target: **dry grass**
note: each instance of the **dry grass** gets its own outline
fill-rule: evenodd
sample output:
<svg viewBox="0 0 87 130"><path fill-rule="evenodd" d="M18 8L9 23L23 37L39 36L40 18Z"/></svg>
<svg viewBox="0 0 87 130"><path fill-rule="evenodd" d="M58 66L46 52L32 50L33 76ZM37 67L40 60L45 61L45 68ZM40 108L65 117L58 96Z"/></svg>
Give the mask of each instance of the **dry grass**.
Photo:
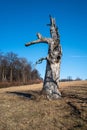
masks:
<svg viewBox="0 0 87 130"><path fill-rule="evenodd" d="M25 86L15 87L0 89L0 130L86 130L87 128L87 81L81 81L77 82L72 81L74 82L68 82L60 83L60 90L62 93L62 98L58 100L49 101L44 98L40 95L40 91L42 88L42 84L33 85Z"/></svg>

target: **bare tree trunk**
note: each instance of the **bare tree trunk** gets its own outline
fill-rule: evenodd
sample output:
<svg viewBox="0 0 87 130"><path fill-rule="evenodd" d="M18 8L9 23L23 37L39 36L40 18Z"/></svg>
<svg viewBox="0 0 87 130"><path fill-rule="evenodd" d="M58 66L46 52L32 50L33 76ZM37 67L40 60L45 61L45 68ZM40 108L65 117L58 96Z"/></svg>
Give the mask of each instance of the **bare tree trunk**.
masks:
<svg viewBox="0 0 87 130"><path fill-rule="evenodd" d="M61 63L57 64L50 64L49 61L47 61L46 72L44 81L43 88L42 92L47 95L47 98L51 98L56 99L60 97L61 95L61 94L58 89L59 87L59 72L60 68L59 70L60 64Z"/></svg>
<svg viewBox="0 0 87 130"><path fill-rule="evenodd" d="M10 82L12 82L13 78L13 68L11 66L10 71Z"/></svg>
<svg viewBox="0 0 87 130"><path fill-rule="evenodd" d="M4 66L2 69L2 83L4 80L5 74L4 70Z"/></svg>
<svg viewBox="0 0 87 130"><path fill-rule="evenodd" d="M55 21L51 16L50 19L50 30L51 38L43 38L40 33L37 34L38 38L36 41L34 41L30 42L24 45L29 46L33 44L39 43L43 43L43 42L48 44L49 45L48 56L45 58L41 58L39 61L39 62L45 59L47 60L47 63L45 77L43 87L42 92L47 95L47 98L55 99L59 99L57 98L61 97L61 93L59 91L59 84L60 68L60 64L61 60L62 52L60 44L60 38L58 32L58 28L56 26Z"/></svg>
<svg viewBox="0 0 87 130"><path fill-rule="evenodd" d="M5 68L3 66L2 69L2 82L3 82L7 81L5 72Z"/></svg>
<svg viewBox="0 0 87 130"><path fill-rule="evenodd" d="M2 81L4 81L4 67L2 70Z"/></svg>
<svg viewBox="0 0 87 130"><path fill-rule="evenodd" d="M25 82L25 71L23 69L22 74L22 80L24 84Z"/></svg>

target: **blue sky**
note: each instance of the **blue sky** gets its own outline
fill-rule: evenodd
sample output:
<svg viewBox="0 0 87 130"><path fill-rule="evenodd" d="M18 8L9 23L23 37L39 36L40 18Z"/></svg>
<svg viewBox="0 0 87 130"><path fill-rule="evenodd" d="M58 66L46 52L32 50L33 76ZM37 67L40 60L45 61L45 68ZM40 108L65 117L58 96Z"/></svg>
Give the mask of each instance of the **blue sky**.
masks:
<svg viewBox="0 0 87 130"><path fill-rule="evenodd" d="M45 25L50 22L49 21L49 14L51 14L56 19L56 23L59 29L61 43L63 51L63 54L61 63L61 67L60 78L66 78L70 76L75 79L75 78L79 77L83 79L87 79L87 0L1 0L0 3L0 51L5 52L11 52L11 51L17 54L18 54L18 56L27 58L33 65L39 58L47 56L48 50L48 46L45 44L40 44L27 47L24 46L25 43L36 39L36 33L39 32L44 36L46 37L50 37L50 32L49 27ZM44 77L46 65L46 64L45 60L42 64L36 66L36 67L39 71L42 77Z"/></svg>

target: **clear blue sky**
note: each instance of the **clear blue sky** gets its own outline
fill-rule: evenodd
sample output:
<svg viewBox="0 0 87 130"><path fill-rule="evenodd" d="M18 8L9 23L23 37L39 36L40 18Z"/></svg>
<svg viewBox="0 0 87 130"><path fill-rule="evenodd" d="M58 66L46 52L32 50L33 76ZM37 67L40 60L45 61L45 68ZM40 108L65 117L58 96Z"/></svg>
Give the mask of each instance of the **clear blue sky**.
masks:
<svg viewBox="0 0 87 130"><path fill-rule="evenodd" d="M45 25L50 22L49 21L49 14L56 18L56 22L58 26L59 30L61 43L63 51L63 54L61 63L61 67L60 78L67 78L67 76L72 76L72 78L76 78L79 77L83 79L87 79L87 0L0 0L0 51L5 52L11 52L11 51L15 53L20 57L24 57L26 58L34 64L39 58L47 56L47 53L48 47L46 44L42 44L34 45L29 47L25 47L24 44L29 41L35 40L37 38L35 33L40 32L43 36L47 37L50 37L50 34L49 27ZM46 62L44 62L41 64L36 66L36 67L39 71L42 77L44 77L45 72Z"/></svg>

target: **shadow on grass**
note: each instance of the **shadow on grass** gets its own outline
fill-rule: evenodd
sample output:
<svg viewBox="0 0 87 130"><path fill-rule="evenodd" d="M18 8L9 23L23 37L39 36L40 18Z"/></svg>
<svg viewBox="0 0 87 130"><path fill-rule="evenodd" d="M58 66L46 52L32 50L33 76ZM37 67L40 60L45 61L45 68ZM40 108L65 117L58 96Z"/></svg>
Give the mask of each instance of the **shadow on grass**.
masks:
<svg viewBox="0 0 87 130"><path fill-rule="evenodd" d="M23 92L19 92L13 91L15 92L8 92L6 93L11 94L18 95L16 96L27 98L32 100L37 98L36 97L35 93L38 93L36 92L32 92L34 91L27 93Z"/></svg>

